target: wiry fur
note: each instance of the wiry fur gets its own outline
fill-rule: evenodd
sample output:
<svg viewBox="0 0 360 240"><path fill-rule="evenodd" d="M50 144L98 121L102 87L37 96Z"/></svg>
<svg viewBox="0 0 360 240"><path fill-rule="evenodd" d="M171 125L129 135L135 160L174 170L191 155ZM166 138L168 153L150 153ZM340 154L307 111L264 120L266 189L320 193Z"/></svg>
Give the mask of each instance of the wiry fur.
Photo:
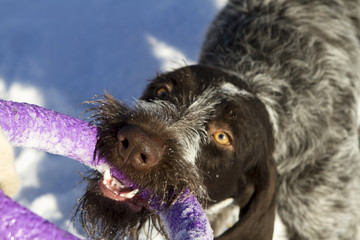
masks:
<svg viewBox="0 0 360 240"><path fill-rule="evenodd" d="M127 207L116 204L114 201L103 196L98 186L98 182L103 178L101 174L95 172L90 176L86 177L88 184L86 192L79 201L75 214L78 215L80 222L86 232L91 236L97 239L123 239L127 237L129 233L133 233L134 237L138 237L138 231L144 224L148 220L153 220L154 226L158 226L158 219L148 211L144 209L138 213L134 213ZM126 218L119 219L119 216L126 216Z"/></svg>
<svg viewBox="0 0 360 240"><path fill-rule="evenodd" d="M109 95L105 95L104 99L90 102L99 106L90 110L95 111L94 123L98 125L100 130L96 147L96 154L107 159L110 164L120 169L142 190L149 190L154 195L150 197L149 202L155 197L163 203L165 207L169 207L186 188L190 188L198 197L201 202L206 198L205 187L201 187L202 180L195 166L183 158L191 157L191 150L197 142L192 143L192 139L198 140L200 132L191 125L201 124L201 119L188 118L180 120L175 124L168 120L181 118L181 114L174 105L160 101L155 104L140 101L133 109ZM104 198L97 185L102 176L96 172L94 177L87 178L88 186L86 193L79 202L78 211L82 224L87 232L92 236L101 237L108 239L124 238L130 234L133 238L138 238L139 231L146 221L151 217L154 224L160 232L165 233L156 216L148 210L144 210L138 214L134 214L125 206L119 206L114 201ZM172 161L164 161L154 168L139 174L139 171L125 164L118 159L116 135L121 126L142 123L143 127L157 135L162 136L170 134L174 137L167 138L166 155ZM180 132L178 128L182 125L188 126ZM188 138L187 144L182 144ZM185 175L179 173L187 173Z"/></svg>
<svg viewBox="0 0 360 240"><path fill-rule="evenodd" d="M360 203L359 199L360 193L360 159L358 143L358 108L360 64L360 1L355 0L293 1L289 0L265 1L242 1L232 0L225 8L214 22L206 38L199 63L236 72L247 84L251 90L266 106L271 117L275 139L275 158L279 175L278 206L279 215L287 228L289 239L355 239L359 227Z"/></svg>
<svg viewBox="0 0 360 240"><path fill-rule="evenodd" d="M188 188L201 200L207 199L209 206L230 198L233 206L240 207L239 220L218 239L271 239L275 210L275 188L277 193L276 204L279 216L286 227L288 239L355 239L360 221L360 160L358 134L359 125L360 63L360 0L264 0L230 0L212 24L206 37L198 65L184 68L157 76L147 87L140 101L134 107L130 107L108 96L97 102L100 106L95 109L95 121L100 129L97 153L107 158L110 163L123 170L126 176L139 185L141 189L149 189L165 202L175 202L179 193ZM145 170L137 170L125 163L116 150L119 143L116 137L119 129L127 125L135 125L156 141L165 149L165 153L156 165ZM98 233L94 235L109 237L127 235L136 236L136 228L147 219L140 217L129 225L114 229L113 220L103 215L101 209L111 210L121 206L104 203L101 196L95 196L93 200L102 202L99 209L83 218L85 227L90 222L90 232L107 229L106 234ZM228 132L231 138L231 147L221 146L213 140L215 131ZM85 211L93 206L86 194L81 203ZM157 90L163 88L167 89L167 95L157 95ZM118 221L127 221L127 215L120 215ZM213 216L214 227L221 223ZM90 185L89 191L97 191L95 186ZM97 223L104 225L101 229L96 228Z"/></svg>
<svg viewBox="0 0 360 240"><path fill-rule="evenodd" d="M252 213L266 221L265 225L270 226L262 233L271 232L274 212L267 209L274 209L274 192L276 175L271 153L273 148L272 132L266 110L262 103L249 92L238 77L217 69L200 66L192 66L159 76L150 83L141 100L135 106L130 107L108 95L94 102L98 107L94 108L94 121L99 127L98 141L96 147L96 154L107 159L112 166L118 168L142 190L149 190L153 194L150 199L156 197L163 201L165 207L169 207L186 188L190 189L206 207L206 200L210 200L210 205L230 197L235 198L236 205L242 207L242 229L253 229ZM85 229L91 236L111 238L128 235L132 238L138 238L138 229L153 213L145 209L140 215L127 212L127 206L104 198L98 188L98 182L101 177L90 179L87 191L79 203L78 214ZM164 148L164 153L158 164L150 168L136 169L119 155L117 133L125 126L136 126ZM232 140L232 148L228 149L215 144L211 134L212 129L222 128L234 133ZM155 95L156 89L165 85L173 87L171 94L161 99ZM221 187L229 182L234 184Z"/></svg>

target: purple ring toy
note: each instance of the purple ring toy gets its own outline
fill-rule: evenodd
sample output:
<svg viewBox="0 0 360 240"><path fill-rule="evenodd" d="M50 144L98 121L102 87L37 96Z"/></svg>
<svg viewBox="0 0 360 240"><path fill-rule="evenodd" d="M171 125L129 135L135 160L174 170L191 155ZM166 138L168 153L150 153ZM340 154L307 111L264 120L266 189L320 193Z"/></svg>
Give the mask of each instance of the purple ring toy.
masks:
<svg viewBox="0 0 360 240"><path fill-rule="evenodd" d="M84 121L37 106L29 104L0 100L0 127L13 145L19 147L30 147L51 153L65 156L74 159L103 173L109 166L104 159L94 159L93 155L97 138L97 128ZM0 190L0 238L11 239L78 239L77 238L62 230L23 207L6 196ZM167 210L161 210L159 205L155 203L150 204L159 215L170 238L175 240L204 239L213 239L213 233L205 213L193 194L186 190L182 196L180 201L178 201ZM114 177L121 180L125 177L118 171L113 171Z"/></svg>

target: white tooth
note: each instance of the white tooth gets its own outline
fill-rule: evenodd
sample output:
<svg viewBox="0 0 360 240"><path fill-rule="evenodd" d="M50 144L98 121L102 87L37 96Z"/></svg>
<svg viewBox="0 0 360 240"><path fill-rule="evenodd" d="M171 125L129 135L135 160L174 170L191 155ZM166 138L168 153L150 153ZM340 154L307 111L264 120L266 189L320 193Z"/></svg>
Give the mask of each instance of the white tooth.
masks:
<svg viewBox="0 0 360 240"><path fill-rule="evenodd" d="M116 186L119 188L124 188L125 186L119 182L118 181L114 181Z"/></svg>
<svg viewBox="0 0 360 240"><path fill-rule="evenodd" d="M107 180L111 181L112 179L111 172L110 174L110 169L109 168L105 170L107 171L105 171L103 176L105 180Z"/></svg>
<svg viewBox="0 0 360 240"><path fill-rule="evenodd" d="M114 178L112 178L111 186L113 187L124 188L126 187L122 184L122 183L118 181Z"/></svg>
<svg viewBox="0 0 360 240"><path fill-rule="evenodd" d="M116 187L117 186L116 181L117 180L113 180L111 183L111 187Z"/></svg>
<svg viewBox="0 0 360 240"><path fill-rule="evenodd" d="M121 197L124 197L130 199L134 197L138 192L140 190L136 189L130 192L126 193L124 193L120 194Z"/></svg>

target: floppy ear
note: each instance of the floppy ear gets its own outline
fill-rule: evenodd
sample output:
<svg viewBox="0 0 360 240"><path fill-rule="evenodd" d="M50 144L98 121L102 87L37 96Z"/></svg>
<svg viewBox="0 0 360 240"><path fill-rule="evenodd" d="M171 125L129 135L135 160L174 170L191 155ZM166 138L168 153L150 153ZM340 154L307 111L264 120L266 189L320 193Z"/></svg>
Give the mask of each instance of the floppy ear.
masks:
<svg viewBox="0 0 360 240"><path fill-rule="evenodd" d="M223 240L231 239L252 240L272 240L273 232L275 217L276 199L277 172L275 162L270 156L269 159L261 166L256 166L250 174L252 179L254 179L253 184L249 186L239 200L240 204L240 214L239 221L216 240ZM242 206L244 199L249 200Z"/></svg>
<svg viewBox="0 0 360 240"><path fill-rule="evenodd" d="M0 130L0 188L6 195L11 196L15 194L18 190L20 187L20 179L15 168L14 161L14 156L13 149L9 142L3 133L1 129Z"/></svg>

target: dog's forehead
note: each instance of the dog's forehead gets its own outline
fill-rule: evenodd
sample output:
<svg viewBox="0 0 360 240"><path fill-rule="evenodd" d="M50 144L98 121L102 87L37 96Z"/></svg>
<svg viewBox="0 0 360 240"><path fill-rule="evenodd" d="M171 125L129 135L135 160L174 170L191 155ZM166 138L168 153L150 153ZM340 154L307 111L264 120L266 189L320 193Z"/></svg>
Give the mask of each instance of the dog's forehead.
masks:
<svg viewBox="0 0 360 240"><path fill-rule="evenodd" d="M132 113L132 118L137 119L136 122L130 124L140 124L147 131L156 135L160 132L162 136L165 136L177 144L177 149L182 152L183 158L190 163L195 164L201 145L209 141L209 124L219 123L217 126L225 127L225 125L230 126L239 119L246 115L246 107L242 107L242 104L246 104L255 97L243 84L240 78L219 70L215 70L207 67L188 67L158 76L151 81L137 105ZM168 92L164 95L157 95L158 91L162 92L165 87Z"/></svg>
<svg viewBox="0 0 360 240"><path fill-rule="evenodd" d="M225 98L244 97L253 97L249 91L247 85L237 76L231 73L218 69L206 66L194 65L196 66L188 66L166 73L159 75L149 83L143 94L143 99L151 99L155 91L161 87L167 87L175 97L183 96L187 98L192 95L194 100L199 97L209 97L203 94L210 92L207 89L211 88L213 92L217 92L218 96Z"/></svg>

